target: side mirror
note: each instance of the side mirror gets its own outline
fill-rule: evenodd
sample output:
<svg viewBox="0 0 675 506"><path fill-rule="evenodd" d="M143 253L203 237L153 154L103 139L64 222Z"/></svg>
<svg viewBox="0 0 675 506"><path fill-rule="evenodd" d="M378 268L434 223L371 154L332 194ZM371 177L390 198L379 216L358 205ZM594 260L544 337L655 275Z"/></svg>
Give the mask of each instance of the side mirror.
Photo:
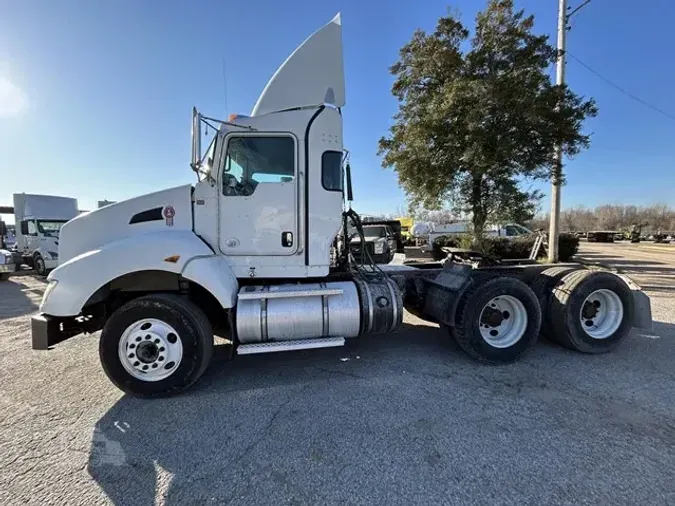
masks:
<svg viewBox="0 0 675 506"><path fill-rule="evenodd" d="M194 106L192 112L191 148L191 166L193 170L197 171L201 158L201 115Z"/></svg>
<svg viewBox="0 0 675 506"><path fill-rule="evenodd" d="M28 235L28 222L26 221L22 221L20 225L21 234L24 235Z"/></svg>
<svg viewBox="0 0 675 506"><path fill-rule="evenodd" d="M352 185L351 178L351 171L350 164L348 161L345 168L346 173L347 193L347 200L352 203L353 199Z"/></svg>

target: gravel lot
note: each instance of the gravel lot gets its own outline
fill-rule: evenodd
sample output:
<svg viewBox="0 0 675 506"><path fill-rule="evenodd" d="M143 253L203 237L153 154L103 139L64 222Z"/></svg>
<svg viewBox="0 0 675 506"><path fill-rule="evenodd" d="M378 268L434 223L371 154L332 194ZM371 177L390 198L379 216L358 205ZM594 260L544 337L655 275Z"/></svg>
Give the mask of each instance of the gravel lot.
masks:
<svg viewBox="0 0 675 506"><path fill-rule="evenodd" d="M656 329L648 334L635 334L616 351L605 356L584 356L541 341L520 363L502 367L481 366L466 358L438 327L408 316L402 332L352 341L347 348L240 358L229 363L216 359L205 376L188 394L167 400L143 401L124 396L107 381L99 365L95 337L77 337L46 352L31 352L29 315L35 311L46 283L30 276L16 277L0 288L0 504L389 504L630 504L675 505L675 247L583 244L585 259L606 262L635 276L651 295ZM217 355L225 356L225 346L220 344Z"/></svg>

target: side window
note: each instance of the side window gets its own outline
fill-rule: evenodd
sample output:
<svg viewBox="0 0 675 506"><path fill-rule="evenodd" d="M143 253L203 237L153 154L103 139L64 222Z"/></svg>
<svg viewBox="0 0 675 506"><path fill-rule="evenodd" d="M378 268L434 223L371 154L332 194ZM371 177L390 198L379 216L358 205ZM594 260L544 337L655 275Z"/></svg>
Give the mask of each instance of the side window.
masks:
<svg viewBox="0 0 675 506"><path fill-rule="evenodd" d="M223 170L222 185L222 191L225 196L248 196L253 194L259 183L283 183L292 182L295 177L295 144L293 138L286 136L265 137L253 136L233 136L229 138Z"/></svg>
<svg viewBox="0 0 675 506"><path fill-rule="evenodd" d="M342 192L344 179L342 171L342 153L334 151L325 151L322 156L322 185L325 190Z"/></svg>
<svg viewBox="0 0 675 506"><path fill-rule="evenodd" d="M38 230L35 221L29 220L31 221L27 221L27 225L28 235L35 236L39 235L38 234Z"/></svg>
<svg viewBox="0 0 675 506"><path fill-rule="evenodd" d="M506 236L517 236L518 234L516 227L510 225L505 227L505 232Z"/></svg>

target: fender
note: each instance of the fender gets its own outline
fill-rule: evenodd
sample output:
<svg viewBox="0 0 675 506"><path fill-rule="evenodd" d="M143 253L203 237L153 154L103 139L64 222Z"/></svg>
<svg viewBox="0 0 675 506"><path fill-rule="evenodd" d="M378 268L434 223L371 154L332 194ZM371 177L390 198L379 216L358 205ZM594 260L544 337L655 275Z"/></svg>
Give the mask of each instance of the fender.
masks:
<svg viewBox="0 0 675 506"><path fill-rule="evenodd" d="M186 264L182 271L183 277L200 285L212 294L218 301L224 309L228 309L232 308L236 305L238 290L238 282L228 262L224 257L216 255L205 257L192 257Z"/></svg>
<svg viewBox="0 0 675 506"><path fill-rule="evenodd" d="M233 298L222 291L232 289L236 298L237 287L236 280L223 258L223 263L198 261L217 257L213 251L191 231L183 230L150 232L131 236L108 243L99 248L80 254L53 270L48 277L49 284L40 307L40 311L51 316L78 316L88 299L101 287L122 275L140 271L157 270L181 274L185 268L188 278L203 285L210 290L212 286L218 289L212 294L220 301L228 302ZM203 266L217 266L218 274ZM208 284L204 279L208 276L213 277Z"/></svg>

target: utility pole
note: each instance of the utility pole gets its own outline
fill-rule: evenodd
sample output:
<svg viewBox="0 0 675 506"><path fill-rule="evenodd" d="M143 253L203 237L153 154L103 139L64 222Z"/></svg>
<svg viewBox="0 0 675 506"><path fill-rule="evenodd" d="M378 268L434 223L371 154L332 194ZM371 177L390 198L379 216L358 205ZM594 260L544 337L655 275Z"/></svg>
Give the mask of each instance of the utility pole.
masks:
<svg viewBox="0 0 675 506"><path fill-rule="evenodd" d="M557 143L555 147L554 156L555 157L551 180L551 205L550 224L548 246L548 262L553 263L558 262L558 245L561 197L562 165L563 152L561 144ZM557 44L556 85L563 85L565 80L565 56L567 24L567 0L559 0Z"/></svg>
<svg viewBox="0 0 675 506"><path fill-rule="evenodd" d="M558 262L558 245L561 199L561 193L563 158L562 146L558 143L554 148L554 164L551 179L551 205L550 224L548 246L548 262L553 263ZM556 85L564 85L565 79L566 35L569 29L568 24L571 17L582 8L588 4L592 0L586 0L580 5L568 14L567 0L559 0L557 42Z"/></svg>

